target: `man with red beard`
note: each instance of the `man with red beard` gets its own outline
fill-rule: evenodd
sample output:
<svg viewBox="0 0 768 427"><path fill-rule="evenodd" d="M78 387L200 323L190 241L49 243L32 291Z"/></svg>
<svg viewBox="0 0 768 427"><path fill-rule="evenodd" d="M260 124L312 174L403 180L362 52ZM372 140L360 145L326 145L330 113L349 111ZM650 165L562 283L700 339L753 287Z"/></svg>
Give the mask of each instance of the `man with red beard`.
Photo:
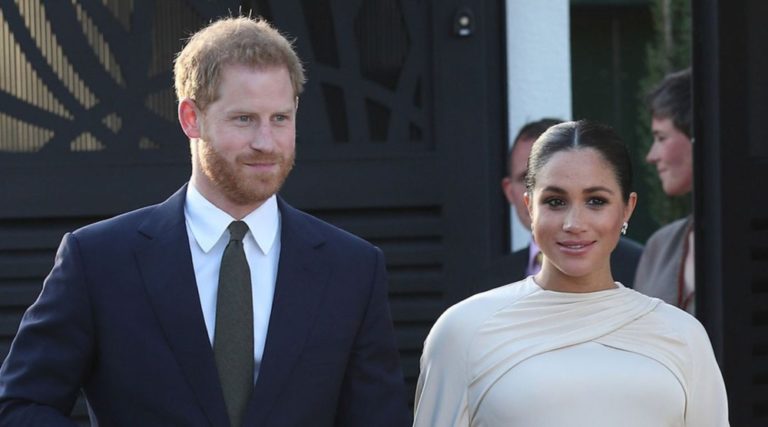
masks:
<svg viewBox="0 0 768 427"><path fill-rule="evenodd" d="M26 312L9 354L0 371L0 425L74 425L67 417L80 390L86 395L93 424L113 426L406 426L410 418L389 309L382 251L360 239L297 210L275 195L294 165L296 109L304 80L303 68L290 43L265 21L241 17L218 20L195 34L179 54L174 67L179 123L191 142L192 166L191 181L166 201L66 234L39 298Z"/></svg>

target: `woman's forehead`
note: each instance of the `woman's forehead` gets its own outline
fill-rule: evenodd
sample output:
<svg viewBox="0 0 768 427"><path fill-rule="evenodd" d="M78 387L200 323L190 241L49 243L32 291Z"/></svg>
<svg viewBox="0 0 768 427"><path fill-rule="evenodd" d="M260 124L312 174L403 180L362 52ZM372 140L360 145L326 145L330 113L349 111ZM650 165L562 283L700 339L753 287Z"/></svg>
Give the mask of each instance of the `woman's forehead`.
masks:
<svg viewBox="0 0 768 427"><path fill-rule="evenodd" d="M536 187L541 188L548 186L556 186L562 188L580 187L584 188L600 186L611 188L618 188L619 184L613 167L600 152L592 148L577 148L557 152L552 155L536 174Z"/></svg>

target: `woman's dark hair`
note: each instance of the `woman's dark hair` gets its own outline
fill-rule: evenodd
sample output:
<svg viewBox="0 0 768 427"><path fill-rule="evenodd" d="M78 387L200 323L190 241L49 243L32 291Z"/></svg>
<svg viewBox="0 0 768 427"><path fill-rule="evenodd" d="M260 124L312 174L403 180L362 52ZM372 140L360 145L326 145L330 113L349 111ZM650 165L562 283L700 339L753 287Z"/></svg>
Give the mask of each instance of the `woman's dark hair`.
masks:
<svg viewBox="0 0 768 427"><path fill-rule="evenodd" d="M526 177L526 186L529 193L535 188L537 175L555 153L580 149L590 148L596 150L612 168L620 188L624 201L627 202L632 191L632 167L628 150L619 135L610 127L589 121L582 120L562 123L551 127L534 142L528 161L528 171Z"/></svg>
<svg viewBox="0 0 768 427"><path fill-rule="evenodd" d="M650 91L646 96L646 100L647 106L653 116L670 119L676 128L690 138L692 137L691 126L692 115L691 100L691 69L688 68L683 70L669 74Z"/></svg>

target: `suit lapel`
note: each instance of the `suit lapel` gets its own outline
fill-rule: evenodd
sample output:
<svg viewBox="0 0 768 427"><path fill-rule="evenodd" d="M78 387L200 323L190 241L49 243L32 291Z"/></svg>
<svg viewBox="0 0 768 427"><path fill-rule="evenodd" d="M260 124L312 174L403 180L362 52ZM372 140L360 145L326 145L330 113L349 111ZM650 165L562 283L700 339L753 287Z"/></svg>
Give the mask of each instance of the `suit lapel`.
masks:
<svg viewBox="0 0 768 427"><path fill-rule="evenodd" d="M512 259L510 263L512 270L509 279L509 283L525 279L527 276L527 272L529 261L530 249L530 245L524 248L514 252L512 255Z"/></svg>
<svg viewBox="0 0 768 427"><path fill-rule="evenodd" d="M323 239L301 214L278 198L281 215L281 250L276 285L265 348L257 382L246 419L248 425L262 425L299 357L311 327L328 281L329 267L320 255Z"/></svg>
<svg viewBox="0 0 768 427"><path fill-rule="evenodd" d="M156 206L147 221L140 227L139 232L146 238L136 251L136 256L150 301L171 348L211 424L217 426L227 425L228 421L214 357L208 338L198 295L183 212L186 190L185 186L163 203Z"/></svg>

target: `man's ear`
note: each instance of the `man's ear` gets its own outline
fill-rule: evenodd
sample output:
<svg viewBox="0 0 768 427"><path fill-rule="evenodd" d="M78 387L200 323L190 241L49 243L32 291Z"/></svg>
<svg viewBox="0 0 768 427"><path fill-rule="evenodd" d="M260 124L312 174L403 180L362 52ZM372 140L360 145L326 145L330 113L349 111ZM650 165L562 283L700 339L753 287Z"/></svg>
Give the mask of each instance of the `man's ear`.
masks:
<svg viewBox="0 0 768 427"><path fill-rule="evenodd" d="M192 139L201 138L201 123L200 125L201 113L192 99L188 98L184 98L179 102L178 109L178 116L179 122L183 131L188 138Z"/></svg>
<svg viewBox="0 0 768 427"><path fill-rule="evenodd" d="M511 178L507 176L502 179L501 184L502 190L507 200L510 205L514 204L513 189L513 183Z"/></svg>
<svg viewBox="0 0 768 427"><path fill-rule="evenodd" d="M523 200L531 218L533 218L532 205L531 195L529 191L525 191L523 196Z"/></svg>

